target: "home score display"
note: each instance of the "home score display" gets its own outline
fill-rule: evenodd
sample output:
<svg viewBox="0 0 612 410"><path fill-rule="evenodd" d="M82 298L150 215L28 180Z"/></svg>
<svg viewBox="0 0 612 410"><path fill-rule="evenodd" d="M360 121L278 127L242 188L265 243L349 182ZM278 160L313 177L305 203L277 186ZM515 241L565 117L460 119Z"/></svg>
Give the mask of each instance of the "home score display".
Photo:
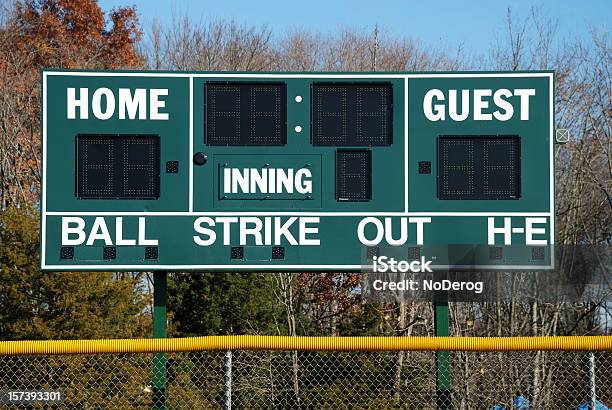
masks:
<svg viewBox="0 0 612 410"><path fill-rule="evenodd" d="M554 237L554 123L553 72L471 73L256 73L65 71L42 72L42 147L43 169L41 216L42 269L51 270L359 270L371 263L374 256L391 255L409 260L426 259L436 269L523 269L552 268Z"/></svg>

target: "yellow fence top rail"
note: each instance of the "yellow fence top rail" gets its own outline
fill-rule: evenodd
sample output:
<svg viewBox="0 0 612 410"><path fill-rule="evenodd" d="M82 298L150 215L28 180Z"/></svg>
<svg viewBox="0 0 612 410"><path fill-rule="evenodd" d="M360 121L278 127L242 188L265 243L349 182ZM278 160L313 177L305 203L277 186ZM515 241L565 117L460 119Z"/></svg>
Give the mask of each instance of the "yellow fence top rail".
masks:
<svg viewBox="0 0 612 410"><path fill-rule="evenodd" d="M0 341L0 355L106 354L202 351L235 350L271 350L286 351L290 350L313 351L538 351L597 351L612 350L612 336L484 337L328 337L246 336L215 336L161 339L129 339L83 340L29 341Z"/></svg>

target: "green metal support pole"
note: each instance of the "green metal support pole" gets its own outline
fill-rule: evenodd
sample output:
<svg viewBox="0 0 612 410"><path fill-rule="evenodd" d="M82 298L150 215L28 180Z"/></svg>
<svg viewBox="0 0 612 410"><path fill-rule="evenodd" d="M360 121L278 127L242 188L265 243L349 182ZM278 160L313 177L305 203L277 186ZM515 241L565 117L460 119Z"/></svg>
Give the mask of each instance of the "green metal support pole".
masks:
<svg viewBox="0 0 612 410"><path fill-rule="evenodd" d="M451 392L451 373L450 352L446 351L436 351L436 384L437 410L448 410L452 409ZM434 323L436 336L449 336L449 314L448 297L446 292L434 292ZM434 272L434 278L438 280L446 278L446 273L442 273Z"/></svg>
<svg viewBox="0 0 612 410"><path fill-rule="evenodd" d="M156 271L154 273L153 322L153 338L165 338L167 335L167 272L163 271ZM152 402L152 409L166 409L166 372L167 358L166 353L154 353L153 358L152 391L153 395Z"/></svg>

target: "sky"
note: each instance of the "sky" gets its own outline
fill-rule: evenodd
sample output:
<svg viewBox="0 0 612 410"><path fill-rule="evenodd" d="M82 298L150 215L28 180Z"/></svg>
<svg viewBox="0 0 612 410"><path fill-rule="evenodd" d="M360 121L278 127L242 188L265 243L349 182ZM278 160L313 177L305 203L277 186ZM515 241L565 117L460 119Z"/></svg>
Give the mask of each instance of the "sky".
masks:
<svg viewBox="0 0 612 410"><path fill-rule="evenodd" d="M510 6L514 20L521 21L528 17L532 8L538 10L543 17L558 22L558 40L589 37L592 27L609 32L612 25L612 0L462 0L432 0L426 1L402 0L272 0L266 1L240 0L98 0L104 11L117 6L135 5L145 30L154 19L164 23L170 23L173 14L181 16L187 14L195 20L224 19L234 19L248 25L267 25L276 35L289 30L310 30L331 34L344 27L373 29L376 24L390 36L408 36L425 44L448 48L462 46L466 51L478 54L486 52L495 42L495 38L503 36L506 12Z"/></svg>

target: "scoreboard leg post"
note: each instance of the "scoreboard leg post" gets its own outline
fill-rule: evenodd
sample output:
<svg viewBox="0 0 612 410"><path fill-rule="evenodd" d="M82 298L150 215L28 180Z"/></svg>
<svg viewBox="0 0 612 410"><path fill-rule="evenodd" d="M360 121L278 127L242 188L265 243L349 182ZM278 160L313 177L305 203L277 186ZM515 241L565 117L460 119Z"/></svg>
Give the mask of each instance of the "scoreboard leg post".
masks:
<svg viewBox="0 0 612 410"><path fill-rule="evenodd" d="M448 410L452 409L451 396L451 377L450 352L446 351L436 351L436 386L437 410ZM449 336L449 313L448 298L446 292L434 292L434 323L436 336ZM438 272L434 272L434 276L440 276Z"/></svg>
<svg viewBox="0 0 612 410"><path fill-rule="evenodd" d="M153 317L153 338L165 338L167 335L167 271L156 271L154 274L154 281L153 286L154 290ZM166 372L167 358L166 353L154 353L153 358L152 393L152 409L166 409Z"/></svg>

